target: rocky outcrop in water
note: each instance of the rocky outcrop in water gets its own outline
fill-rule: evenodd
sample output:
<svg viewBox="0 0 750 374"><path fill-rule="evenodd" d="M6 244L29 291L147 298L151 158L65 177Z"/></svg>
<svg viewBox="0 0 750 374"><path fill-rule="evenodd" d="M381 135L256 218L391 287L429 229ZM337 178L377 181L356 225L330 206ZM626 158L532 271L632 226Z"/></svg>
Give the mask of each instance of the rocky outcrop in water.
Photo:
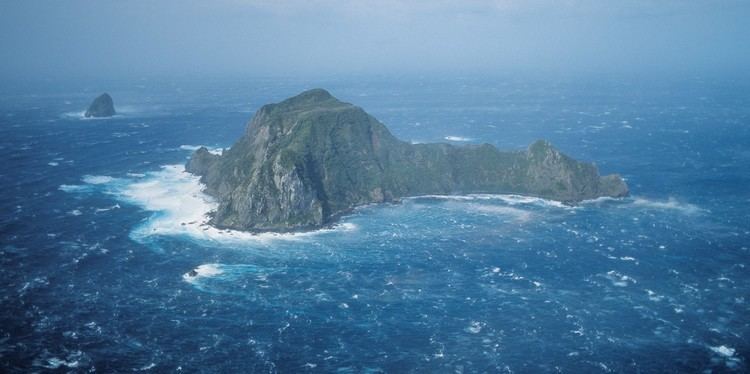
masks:
<svg viewBox="0 0 750 374"><path fill-rule="evenodd" d="M248 125L244 135L228 150L221 155L212 154L205 148L197 149L185 167L188 171L200 176L207 193L218 199L219 205L210 222L217 227L251 231L287 231L314 228L331 223L338 217L363 204L397 201L401 197L431 194L507 193L530 195L571 203L604 196L618 197L627 195L628 187L618 175L600 176L595 165L577 161L561 153L546 141L537 141L522 151L501 151L488 144L460 146L445 144L412 144L398 140L377 120L358 107L338 100L322 89L314 89L276 104L262 106Z"/></svg>
<svg viewBox="0 0 750 374"><path fill-rule="evenodd" d="M109 94L103 93L94 100L85 112L84 117L89 118L96 117L94 118L109 117L113 116L116 114L113 102L113 100Z"/></svg>

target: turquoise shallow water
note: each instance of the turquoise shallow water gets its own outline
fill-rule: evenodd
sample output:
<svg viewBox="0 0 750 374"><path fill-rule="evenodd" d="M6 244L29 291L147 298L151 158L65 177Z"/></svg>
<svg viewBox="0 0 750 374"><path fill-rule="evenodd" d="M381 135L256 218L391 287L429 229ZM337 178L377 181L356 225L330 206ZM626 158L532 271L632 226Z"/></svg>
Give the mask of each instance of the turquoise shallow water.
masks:
<svg viewBox="0 0 750 374"><path fill-rule="evenodd" d="M2 308L0 314L0 362L4 371L52 370L95 371L428 372L529 372L746 371L750 350L748 321L750 209L749 88L729 80L689 78L663 81L604 80L442 79L292 81L260 80L237 82L110 82L108 88L121 114L108 120L82 120L79 114L98 92L79 84L44 85L3 92L0 98L1 209ZM254 109L314 86L323 86L343 100L358 104L385 123L400 138L416 142L490 143L506 149L520 149L542 137L573 157L595 161L603 173L619 172L628 180L633 196L620 200L603 199L569 207L545 200L505 195L440 196L414 197L400 204L365 206L326 230L298 235L252 235L208 229L199 224L213 203L181 166L195 146L228 147L241 134ZM198 277L184 276L194 268Z"/></svg>

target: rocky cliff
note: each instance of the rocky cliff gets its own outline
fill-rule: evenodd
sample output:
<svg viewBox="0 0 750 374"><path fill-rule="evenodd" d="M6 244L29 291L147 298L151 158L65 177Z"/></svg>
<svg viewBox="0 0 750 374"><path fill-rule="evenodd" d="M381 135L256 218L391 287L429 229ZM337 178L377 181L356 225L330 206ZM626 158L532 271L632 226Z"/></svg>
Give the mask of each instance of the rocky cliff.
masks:
<svg viewBox="0 0 750 374"><path fill-rule="evenodd" d="M488 144L463 146L444 144L412 144L398 140L377 120L358 107L338 100L322 89L314 89L276 104L262 106L248 125L244 134L232 147L221 155L214 155L204 148L195 151L187 165L187 171L200 175L208 193L218 199L219 206L210 223L218 227L252 231L286 231L313 228L329 223L358 205L394 201L401 197L431 194L507 193L531 195L572 203L602 196L617 197L627 195L629 189L618 175L600 176L594 165L577 161L561 153L545 141L537 141L523 151L503 152Z"/></svg>
<svg viewBox="0 0 750 374"><path fill-rule="evenodd" d="M84 117L88 118L95 117L110 117L116 114L113 102L113 100L109 94L105 93L94 99L94 100L85 112Z"/></svg>

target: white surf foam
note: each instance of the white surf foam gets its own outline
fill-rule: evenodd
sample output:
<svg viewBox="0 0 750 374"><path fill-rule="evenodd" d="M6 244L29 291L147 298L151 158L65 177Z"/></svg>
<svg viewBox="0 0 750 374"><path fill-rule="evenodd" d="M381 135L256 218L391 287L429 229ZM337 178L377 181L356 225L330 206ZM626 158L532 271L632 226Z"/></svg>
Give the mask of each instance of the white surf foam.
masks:
<svg viewBox="0 0 750 374"><path fill-rule="evenodd" d="M489 196L489 198L497 198L511 205L527 204L544 206L567 209L573 209L574 207L564 204L558 201L536 197L509 194L507 195L479 195L482 196Z"/></svg>
<svg viewBox="0 0 750 374"><path fill-rule="evenodd" d="M492 215L499 215L508 216L520 222L528 222L531 218L531 213L527 211L518 208L494 205L469 203L466 206L468 210L480 213Z"/></svg>
<svg viewBox="0 0 750 374"><path fill-rule="evenodd" d="M681 202L672 197L665 201L647 199L640 197L633 197L633 205L647 209L668 210L677 211L686 214L696 214L704 212L704 209L692 204L684 202Z"/></svg>
<svg viewBox="0 0 750 374"><path fill-rule="evenodd" d="M445 140L456 142L467 142L473 140L470 138L458 136L449 135L444 137Z"/></svg>
<svg viewBox="0 0 750 374"><path fill-rule="evenodd" d="M622 198L616 198L607 196L603 196L597 198L584 200L580 203L581 205L600 204L610 202L614 202L621 201L624 199Z"/></svg>
<svg viewBox="0 0 750 374"><path fill-rule="evenodd" d="M123 181L122 179L109 176L93 175L84 175L81 180L85 183L80 185L73 185L63 184L58 187L59 190L70 193L88 193L96 190L103 189L108 193L112 193L111 189Z"/></svg>
<svg viewBox="0 0 750 374"><path fill-rule="evenodd" d="M299 240L316 235L333 232L348 232L357 230L357 225L350 223L342 223L329 228L299 233L262 233L256 234L233 230L224 230L208 225L209 214L219 206L214 199L203 192L204 187L197 176L185 172L184 165L168 165L162 167L160 171L150 172L144 176L132 179L103 176L86 176L82 179L90 185L79 186L61 186L60 189L69 192L87 191L94 187L102 188L106 193L112 194L122 201L142 208L155 214L131 232L131 237L137 240L142 240L151 236L164 235L186 235L194 239L231 244L241 244L245 242L265 242L275 240Z"/></svg>
<svg viewBox="0 0 750 374"><path fill-rule="evenodd" d="M477 199L473 196L467 195L421 195L407 198L406 199L418 200L416 199L431 199L446 200L469 201Z"/></svg>
<svg viewBox="0 0 750 374"><path fill-rule="evenodd" d="M227 150L229 148L213 147L206 146L200 145L181 145L179 148L183 150L194 151L195 151L202 147L206 147L210 153L217 155L221 155L223 151Z"/></svg>
<svg viewBox="0 0 750 374"><path fill-rule="evenodd" d="M86 175L81 179L86 183L96 185L111 183L115 179L112 177L108 176Z"/></svg>
<svg viewBox="0 0 750 374"><path fill-rule="evenodd" d="M66 112L61 115L62 118L71 119L77 119L87 121L98 121L109 120L115 118L119 118L123 117L127 113L135 113L131 110L125 110L121 107L117 106L117 112L115 115L106 117L85 117L85 110L79 111Z"/></svg>
<svg viewBox="0 0 750 374"><path fill-rule="evenodd" d="M61 117L66 118L81 119L85 119L84 113L85 115L85 110L83 111L77 111L67 112L63 113Z"/></svg>
<svg viewBox="0 0 750 374"><path fill-rule="evenodd" d="M202 278L213 277L224 273L219 264L203 264L192 270L193 274L190 272L183 274L183 279L189 282L196 280L198 278Z"/></svg>
<svg viewBox="0 0 750 374"><path fill-rule="evenodd" d="M445 200L466 201L489 200L498 200L510 205L533 205L545 207L550 207L566 209L575 209L575 207L564 204L558 201L536 197L527 196L512 194L470 194L466 195L424 195L411 197L406 199L418 199L423 198Z"/></svg>

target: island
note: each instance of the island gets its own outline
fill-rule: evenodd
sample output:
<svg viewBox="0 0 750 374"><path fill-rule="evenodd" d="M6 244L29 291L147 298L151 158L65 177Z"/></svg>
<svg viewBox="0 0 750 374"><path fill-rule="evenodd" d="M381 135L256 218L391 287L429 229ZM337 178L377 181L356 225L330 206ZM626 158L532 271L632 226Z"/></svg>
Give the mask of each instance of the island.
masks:
<svg viewBox="0 0 750 374"><path fill-rule="evenodd" d="M111 117L116 114L112 97L108 93L104 93L94 99L84 114L84 118L96 118Z"/></svg>
<svg viewBox="0 0 750 374"><path fill-rule="evenodd" d="M284 232L318 228L332 223L356 207L373 203L395 202L404 197L427 195L466 194L518 194L545 198L573 204L590 198L627 196L629 188L619 175L600 176L596 165L577 161L558 151L548 141L538 140L524 150L502 151L491 145L412 144L395 138L382 123L357 106L340 101L324 89L312 89L278 103L265 105L258 110L237 142L219 156L202 147L193 153L186 165L186 170L200 177L206 192L219 202L208 223L218 228L257 232L269 231Z"/></svg>

